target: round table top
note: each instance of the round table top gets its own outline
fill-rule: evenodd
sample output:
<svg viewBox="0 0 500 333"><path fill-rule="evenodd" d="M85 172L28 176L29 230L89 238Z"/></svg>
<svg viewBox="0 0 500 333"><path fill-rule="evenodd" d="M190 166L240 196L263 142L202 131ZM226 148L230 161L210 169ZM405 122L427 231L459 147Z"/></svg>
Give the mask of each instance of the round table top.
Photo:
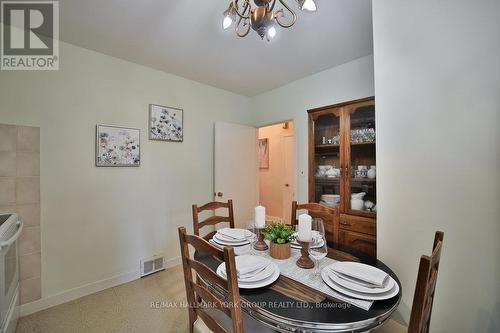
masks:
<svg viewBox="0 0 500 333"><path fill-rule="evenodd" d="M379 301L375 301L368 311L347 303L327 298L320 292L305 286L301 283L282 276L272 285L256 289L240 289L240 295L244 310L252 317L275 330L287 332L291 331L324 332L358 332L370 330L382 324L396 310L401 298L401 284L394 272L381 261L367 255L337 244L329 243L329 257L336 260L351 261L356 261L376 267L384 271L393 277L399 285L399 294L390 299ZM217 267L221 262L213 257L201 256L197 255L197 259L203 262L215 271Z"/></svg>

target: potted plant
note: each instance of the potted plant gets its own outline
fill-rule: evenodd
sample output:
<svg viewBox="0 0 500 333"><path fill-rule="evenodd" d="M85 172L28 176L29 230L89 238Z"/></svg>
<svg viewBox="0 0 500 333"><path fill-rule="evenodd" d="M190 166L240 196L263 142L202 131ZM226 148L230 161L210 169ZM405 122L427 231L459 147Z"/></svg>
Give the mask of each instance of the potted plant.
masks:
<svg viewBox="0 0 500 333"><path fill-rule="evenodd" d="M263 233L266 239L270 241L270 254L272 258L279 259L288 259L291 255L291 249L290 242L293 241L295 232L292 226L283 223L279 223L273 222L265 227Z"/></svg>

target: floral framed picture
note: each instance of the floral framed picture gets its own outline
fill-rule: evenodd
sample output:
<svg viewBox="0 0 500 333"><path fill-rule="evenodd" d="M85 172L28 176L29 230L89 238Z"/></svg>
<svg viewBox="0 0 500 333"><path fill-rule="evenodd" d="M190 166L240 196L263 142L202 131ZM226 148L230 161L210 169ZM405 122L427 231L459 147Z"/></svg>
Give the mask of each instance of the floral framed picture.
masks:
<svg viewBox="0 0 500 333"><path fill-rule="evenodd" d="M149 104L149 140L183 142L183 110L181 109L152 104Z"/></svg>
<svg viewBox="0 0 500 333"><path fill-rule="evenodd" d="M269 169L269 142L268 138L258 139L258 144L259 164L259 168L262 169Z"/></svg>
<svg viewBox="0 0 500 333"><path fill-rule="evenodd" d="M136 167L140 166L140 129L134 128L104 125L98 124L96 127L96 167Z"/></svg>

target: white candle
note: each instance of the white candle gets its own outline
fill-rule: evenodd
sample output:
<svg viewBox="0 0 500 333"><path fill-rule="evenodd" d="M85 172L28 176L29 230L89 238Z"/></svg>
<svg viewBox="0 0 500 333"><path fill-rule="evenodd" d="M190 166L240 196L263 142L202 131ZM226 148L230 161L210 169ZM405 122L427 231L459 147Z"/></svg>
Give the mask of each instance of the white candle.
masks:
<svg viewBox="0 0 500 333"><path fill-rule="evenodd" d="M303 214L298 217L298 240L300 241L307 242L311 242L312 240L312 217L307 214Z"/></svg>
<svg viewBox="0 0 500 333"><path fill-rule="evenodd" d="M266 214L265 211L265 207L261 206L257 206L256 208L255 206L255 225L256 227L261 229L265 227L265 218Z"/></svg>

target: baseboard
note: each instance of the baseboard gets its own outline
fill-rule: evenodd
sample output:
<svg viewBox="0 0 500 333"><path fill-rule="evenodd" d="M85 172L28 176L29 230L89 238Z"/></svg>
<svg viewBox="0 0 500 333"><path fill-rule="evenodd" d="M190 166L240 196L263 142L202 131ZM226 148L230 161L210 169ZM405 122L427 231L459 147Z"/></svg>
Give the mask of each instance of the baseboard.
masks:
<svg viewBox="0 0 500 333"><path fill-rule="evenodd" d="M20 306L20 317L26 316L51 307L71 301L97 292L123 284L140 278L140 269L137 269L105 279L74 288L60 293L46 297L40 299ZM181 262L179 257L165 260L165 268L170 268L179 265Z"/></svg>

